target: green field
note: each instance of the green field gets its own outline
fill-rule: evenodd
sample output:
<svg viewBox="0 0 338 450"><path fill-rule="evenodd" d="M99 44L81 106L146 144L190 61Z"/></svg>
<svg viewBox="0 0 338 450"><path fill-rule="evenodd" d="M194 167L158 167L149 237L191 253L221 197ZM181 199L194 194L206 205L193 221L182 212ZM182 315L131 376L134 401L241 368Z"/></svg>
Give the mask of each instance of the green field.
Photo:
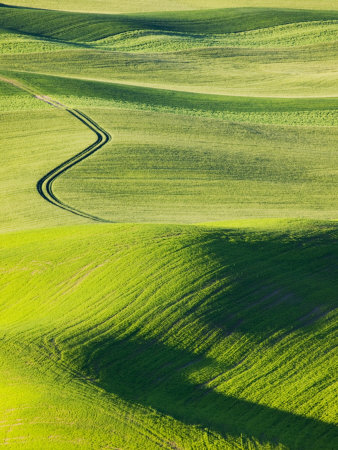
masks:
<svg viewBox="0 0 338 450"><path fill-rule="evenodd" d="M0 107L2 163L0 169L0 312L0 444L15 449L149 449L334 450L338 447L336 369L337 279L338 9L335 1L243 0L127 1L19 0L0 6Z"/></svg>
<svg viewBox="0 0 338 450"><path fill-rule="evenodd" d="M296 3L292 0L208 0L207 2L202 0L163 0L160 2L153 0L126 0L122 3L117 0L17 0L13 1L9 0L5 4L10 5L71 11L115 13L121 13L153 11L189 10L219 8L242 7L263 7L294 8ZM336 9L335 0L297 0L297 8L304 9L328 9Z"/></svg>

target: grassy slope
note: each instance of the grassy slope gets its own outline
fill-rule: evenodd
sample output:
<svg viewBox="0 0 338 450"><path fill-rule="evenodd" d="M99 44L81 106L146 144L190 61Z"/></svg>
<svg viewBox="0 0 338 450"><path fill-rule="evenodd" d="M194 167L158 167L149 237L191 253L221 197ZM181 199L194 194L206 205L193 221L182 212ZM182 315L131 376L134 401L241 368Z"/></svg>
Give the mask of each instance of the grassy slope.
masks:
<svg viewBox="0 0 338 450"><path fill-rule="evenodd" d="M0 82L0 114L2 126L1 138L3 161L0 170L0 183L2 195L0 201L0 208L1 212L0 227L1 232L17 229L77 223L83 223L82 219L73 216L46 203L38 194L35 187L37 180L58 164L65 160L71 154L81 150L94 140L92 133L78 125L77 121L63 112L48 106L8 83Z"/></svg>
<svg viewBox="0 0 338 450"><path fill-rule="evenodd" d="M337 30L338 24L336 20L328 21L323 21L318 20L310 22L302 22L256 29L247 31L222 34L203 34L150 30L140 30L132 32L127 32L96 41L94 47L121 51L138 52L166 52L179 51L195 48L241 47L245 48L254 47L259 48L270 47L289 47L313 45L325 42L333 42L337 40Z"/></svg>
<svg viewBox="0 0 338 450"><path fill-rule="evenodd" d="M116 225L65 227L1 235L0 348L1 442L14 448L183 448L246 448L333 449L337 447L334 411L334 358L336 222L280 221L229 222L202 226L164 225ZM212 14L218 21L220 12L192 13L184 23L164 22L165 15L114 18L115 24L95 15L80 27L61 28L64 19L82 23L83 17L50 13L25 11L0 9L3 25L38 35L34 36L4 31L2 65L8 76L18 77L42 92L83 108L113 134L113 142L89 160L75 168L56 183L57 192L77 205L122 221L198 221L263 215L335 217L334 179L336 131L325 112L336 108L336 99L252 99L198 95L39 75L9 73L13 69L127 81L205 91L213 73L213 90L244 94L334 95L335 46L325 42L276 51L268 47L276 33L272 29L263 49L206 49L178 52L171 40L168 54L153 54L153 40L145 55L113 53L98 41L98 49L39 36L78 40L84 33L89 40L120 27L157 23L162 30L184 29L190 33L197 30L199 15L204 17L201 30L206 30ZM92 135L64 112L49 108L12 87L0 83L5 158L0 179L6 198L1 201L1 230L34 228L83 222L43 202L35 192L35 183L42 174L92 141ZM271 12L252 16L247 24L234 10L230 21L220 21L218 32L271 24ZM276 15L277 23L293 20L336 17L335 13L283 12ZM306 116L307 126L289 126ZM310 0L300 6L309 9ZM132 10L138 5L123 4Z"/></svg>
<svg viewBox="0 0 338 450"><path fill-rule="evenodd" d="M254 48L277 47L296 47L314 45L333 42L337 41L337 20L317 20L308 22L298 22L285 25L273 26L240 32L217 34L203 34L179 32L160 30L143 30L127 31L91 42L86 42L85 47L105 50L146 53L151 52L160 52L160 53L202 48L235 47ZM34 53L52 51L58 51L64 49L81 49L85 45L76 43L53 40L52 42L47 38L26 34L21 34L14 31L4 29L1 31L0 54L7 54Z"/></svg>
<svg viewBox="0 0 338 450"><path fill-rule="evenodd" d="M9 8L1 8L0 23L3 32L0 36L1 66L12 69L96 78L109 81L117 80L175 89L236 95L305 96L337 96L336 70L337 50L337 22L323 22L322 19L337 19L338 12L289 10L251 9L235 9L185 13L185 19L173 12L170 20L164 14L123 15L113 16L80 14ZM230 31L251 30L241 35ZM289 22L291 25L270 26ZM142 50L142 54L136 55L132 52ZM30 33L23 36L20 32Z"/></svg>
<svg viewBox="0 0 338 450"><path fill-rule="evenodd" d="M220 121L129 111L96 109L87 111L108 128L113 124L111 130L114 134L113 142L94 157L74 169L57 182L55 188L62 198L81 207L87 207L89 198L91 212L114 221L141 222L145 221L192 222L237 217L293 217L297 216L330 218L336 217L335 176L336 157L334 149L338 131L316 128L305 129L288 127L226 124ZM321 158L318 162L318 147L321 147ZM324 144L320 132L327 134ZM172 136L169 143L168 126Z"/></svg>
<svg viewBox="0 0 338 450"><path fill-rule="evenodd" d="M87 49L47 53L4 55L0 56L2 68L39 72L81 78L87 78L178 90L231 95L289 97L337 96L336 70L337 46L331 43L323 43L318 45L296 49L263 49L223 48L206 50L201 49L161 54L135 54Z"/></svg>
<svg viewBox="0 0 338 450"><path fill-rule="evenodd" d="M155 30L190 33L209 34L223 34L257 29L298 22L307 22L323 20L338 20L338 11L325 11L261 8L235 8L200 11L155 13L120 15L111 15L59 12L55 11L14 8L10 8L3 6L1 10L0 27L9 30L24 33L35 36L58 39L63 41L84 42L94 41L109 36L127 31L151 29Z"/></svg>
<svg viewBox="0 0 338 450"><path fill-rule="evenodd" d="M311 222L256 222L254 229L241 229L241 223L224 229L207 227L112 225L66 228L9 235L2 237L3 283L1 294L1 331L7 338L1 342L1 352L19 355L29 366L15 367L17 373L11 388L18 409L11 413L12 422L21 418L22 426L8 430L8 439L21 437L28 444L38 436L56 434L58 449L81 436L85 445L96 442L117 446L124 426L109 418L109 411L115 408L115 413L124 405L115 396L140 405L135 411L135 420L139 420L142 408L146 426L149 419L146 410L150 407L187 424L199 424L224 436L226 432L235 439L242 435L263 442L278 442L289 448L335 448L334 412L332 379L334 366L332 333L335 284L334 261L336 226ZM163 430L167 438L180 447L184 426L174 421L170 437L161 417L155 417L151 426L155 436ZM36 401L46 402L48 388L51 407L37 420ZM192 441L200 442L201 434L192 428L185 442L185 448L193 448ZM84 426L92 427L92 413L98 416L93 435L81 434ZM87 409L93 395L105 399L96 414L94 405ZM27 404L27 389L32 410L21 411ZM69 396L73 397L66 418L62 415L69 402ZM30 371L41 373L28 382ZM34 381L42 385L34 396ZM211 448L223 446L221 438ZM106 437L115 426L115 437ZM60 414L60 420L55 424L55 414ZM77 380L65 385L65 379ZM148 440L149 448L157 446ZM79 418L84 421L78 429ZM13 304L13 291L17 300Z"/></svg>
<svg viewBox="0 0 338 450"><path fill-rule="evenodd" d="M256 125L247 121L269 120L274 113L279 124L283 119L288 124L306 119L307 109L324 108L323 116L319 116L319 125L328 123L326 110L336 108L336 99L261 99L200 95L127 86L25 74L18 74L19 78L30 84L39 92L47 94L75 107L83 108L114 137L112 141L95 155L72 169L55 183L55 191L66 203L109 220L121 222L198 222L237 217L301 217L336 218L335 177L337 128L316 126L300 127L285 125ZM232 119L242 123L228 123L213 117L224 110L233 114ZM192 117L185 113L192 111L200 111L201 117ZM112 100L122 103L118 109L112 107ZM176 114L167 114L165 107L171 107ZM308 125L316 119L311 115ZM318 148L322 150L318 162Z"/></svg>
<svg viewBox="0 0 338 450"><path fill-rule="evenodd" d="M254 114L264 113L268 116L278 112L288 114L314 111L319 113L323 111L335 113L338 105L338 98L322 98L318 97L310 98L282 98L231 96L205 94L150 88L125 84L111 83L62 77L49 76L42 74L36 74L21 72L3 72L32 86L36 91L70 101L75 107L80 104L99 105L122 105L134 106L148 110L158 109L181 112L195 111L196 113L200 111L201 115L219 115L229 113L250 113Z"/></svg>
<svg viewBox="0 0 338 450"><path fill-rule="evenodd" d="M207 2L204 0L161 0L161 2L153 0L125 0L122 2L119 0L13 0L7 0L3 2L9 5L13 5L62 10L92 12L117 13L153 11L188 10L233 7L276 7L276 0L208 0ZM321 0L319 3L318 0L297 0L297 8L302 9L338 9L335 0ZM278 7L287 8L294 8L295 4L294 0L278 0Z"/></svg>

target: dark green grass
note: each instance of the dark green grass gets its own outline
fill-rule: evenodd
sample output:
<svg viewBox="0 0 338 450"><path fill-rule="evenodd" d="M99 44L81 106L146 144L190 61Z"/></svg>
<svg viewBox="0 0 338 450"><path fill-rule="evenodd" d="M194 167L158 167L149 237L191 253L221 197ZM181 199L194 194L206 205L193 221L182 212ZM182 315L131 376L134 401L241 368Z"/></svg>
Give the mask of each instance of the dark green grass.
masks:
<svg viewBox="0 0 338 450"><path fill-rule="evenodd" d="M337 109L335 22L338 12L257 8L239 8L185 12L112 15L71 13L0 6L1 74L21 81L39 94L44 94L87 113L112 135L112 141L89 159L72 168L54 183L55 194L72 206L122 224L46 227L84 223L81 219L44 202L36 190L36 181L50 170L91 143L96 137L65 110L52 108L13 86L0 83L2 161L0 176L1 231L35 228L42 230L0 234L0 444L14 448L59 449L99 448L217 450L334 450L338 447L335 402L337 271L337 226L336 217ZM195 225L163 225L169 223L216 221L241 217L247 220ZM295 217L322 218L326 221L279 219L254 220L254 217ZM115 51L113 35L124 42L122 51ZM157 47L157 37L167 42ZM133 10L140 5L126 1ZM134 222L163 222L149 225ZM179 47L185 38L187 48Z"/></svg>
<svg viewBox="0 0 338 450"><path fill-rule="evenodd" d="M92 104L98 103L102 100L119 102L144 106L145 109L158 108L171 108L181 110L203 111L213 113L219 113L225 111L243 113L241 112L253 113L264 112L268 114L275 112L329 111L336 111L338 107L338 98L274 98L230 96L194 93L120 84L61 77L50 76L42 74L18 72L5 72L4 73L26 82L38 91L51 96L81 98L92 100Z"/></svg>
<svg viewBox="0 0 338 450"><path fill-rule="evenodd" d="M324 21L338 19L338 11L317 11L245 8L235 8L223 10L123 15L102 15L2 7L0 17L0 49L1 55L0 64L4 69L32 71L57 75L84 77L100 80L119 81L180 90L236 95L292 97L309 96L337 96L337 90L335 77L337 53L335 24ZM242 37L238 31L256 30L260 32L265 30L269 33L264 37L247 35ZM293 28L281 30L273 27L289 23ZM313 38L306 25L315 26ZM140 48L143 54L135 54ZM245 41L250 48L245 49Z"/></svg>
<svg viewBox="0 0 338 450"><path fill-rule="evenodd" d="M226 33L244 31L273 26L308 21L338 19L338 11L322 11L255 8L234 8L214 10L120 15L109 15L74 13L33 9L16 8L1 6L0 27L5 29L36 36L52 38L67 41L83 42L92 41L128 31L139 30L158 30L191 33Z"/></svg>
<svg viewBox="0 0 338 450"><path fill-rule="evenodd" d="M29 423L35 423L35 409L26 413L28 424L18 431L27 444L35 436L42 440L56 427L65 448L81 432L74 415L78 398L78 414L83 424L91 422L91 416L83 417L83 408L89 408L97 418L101 435L96 427L91 439L84 432L84 446L114 444L127 431L113 417L129 418L120 412L116 395L132 404L144 408L142 423L178 447L191 448L238 448L231 439L247 440L260 443L258 448L264 448L264 443L279 444L291 449L335 449L337 436L334 424L334 327L337 281L335 259L337 240L336 223L293 221L281 221L231 223L210 227L111 225L63 228L4 236L2 240L5 282L1 291L2 352L21 355L20 360L30 361L29 366L16 369L23 379L34 369L35 373L24 398L40 382L42 392L50 385L50 406L34 429ZM62 417L54 426L57 404L60 412L68 404L72 407L66 415L76 422L65 427ZM151 408L176 419L169 431L161 417L150 413ZM19 395L25 385L17 385L18 398L11 398L19 408L24 404ZM60 382L64 398L54 400ZM200 426L190 428L190 434L184 432L183 424ZM158 448L158 444L148 441L144 448ZM202 429L210 444L201 444ZM140 412L136 407L134 420L140 421ZM20 413L20 409L11 416L13 421ZM101 410L94 401L101 398ZM109 424L115 431L109 437ZM19 436L16 430L9 436Z"/></svg>

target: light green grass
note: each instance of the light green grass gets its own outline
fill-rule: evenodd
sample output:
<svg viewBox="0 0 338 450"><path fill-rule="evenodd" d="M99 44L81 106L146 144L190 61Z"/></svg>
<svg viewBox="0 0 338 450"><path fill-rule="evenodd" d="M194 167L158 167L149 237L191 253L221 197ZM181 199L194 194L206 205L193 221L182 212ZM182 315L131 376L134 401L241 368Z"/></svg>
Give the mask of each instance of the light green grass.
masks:
<svg viewBox="0 0 338 450"><path fill-rule="evenodd" d="M99 217L115 222L197 222L250 217L299 217L336 218L336 203L335 188L337 156L335 146L338 128L317 126L325 123L326 111L330 106L334 111L336 103L334 99L261 99L201 95L133 87L25 74L15 74L40 93L50 95L65 104L82 108L112 135L112 141L96 154L72 168L55 182L55 192L66 203ZM313 114L312 108L323 108L322 120L315 126L302 127L246 123L248 119L254 121L265 115L268 121L274 113L287 119L291 115ZM216 117L226 109L235 122L226 122ZM25 145L35 145L34 136L44 130L42 122L39 129ZM75 132L88 131L79 122ZM66 128L63 132L70 142L73 137ZM73 155L80 146L80 140L76 147L67 150ZM136 109L127 109L131 101L136 102ZM87 133L82 135L89 144L91 134ZM67 112L57 112L67 122ZM22 153L21 136L16 144ZM19 211L25 196L16 203ZM114 101L121 101L120 108L114 108ZM166 104L175 114L166 112ZM200 117L187 115L187 110ZM12 172L5 167L5 175ZM31 175L39 179L38 172ZM54 141L48 141L51 149ZM51 139L46 132L45 139ZM67 92L73 94L68 99Z"/></svg>
<svg viewBox="0 0 338 450"><path fill-rule="evenodd" d="M194 48L235 47L291 47L306 46L338 41L338 21L314 21L273 27L244 32L213 35L195 34L149 30L129 31L88 43L86 47L116 51L137 52L169 52L186 50ZM57 40L52 41L24 34L10 33L3 31L0 35L0 54L6 54L37 53L82 48L74 43L64 43Z"/></svg>
<svg viewBox="0 0 338 450"><path fill-rule="evenodd" d="M293 47L313 45L319 44L325 42L333 42L338 41L338 21L327 21L325 22L316 22L300 23L275 27L258 29L253 31L234 33L230 33L227 35L204 35L155 31L135 31L123 33L104 39L95 42L95 46L99 49L103 48L115 51L142 52L167 52L180 51L195 48L232 47Z"/></svg>
<svg viewBox="0 0 338 450"><path fill-rule="evenodd" d="M267 7L294 8L294 7L306 9L324 9L333 10L338 8L335 0L297 0L296 5L294 0L254 0L161 0L161 2L153 0L125 0L122 2L118 0L13 0L7 0L5 4L48 9L91 12L118 13L154 11L169 11L203 9L231 7Z"/></svg>
<svg viewBox="0 0 338 450"><path fill-rule="evenodd" d="M92 133L85 128L79 127L77 121L69 117L64 112L51 107L44 103L34 98L27 93L7 83L0 82L0 114L2 127L1 134L1 143L3 159L3 163L0 168L0 183L1 189L0 208L1 212L0 227L1 232L25 228L36 228L48 226L75 223L83 223L83 219L71 215L49 204L40 197L36 189L36 182L45 174L73 154L80 151L93 140Z"/></svg>
<svg viewBox="0 0 338 450"><path fill-rule="evenodd" d="M0 203L0 444L15 449L68 449L293 450L332 450L338 448L335 405L337 254L337 6L333 1L245 0L124 1L17 0L20 5L99 13L92 14L0 7L0 77L20 82L18 86L0 81L1 140ZM71 206L118 224L90 225L88 221L47 203L36 191L36 182L46 173L96 140L96 135L62 108L50 107L24 90L50 97L87 114L113 136L110 142L54 181L54 193Z"/></svg>
<svg viewBox="0 0 338 450"><path fill-rule="evenodd" d="M78 48L73 44L61 43L57 41L52 41L21 34L13 33L9 33L1 30L0 35L0 54L7 54L16 55L14 54L45 52L57 51L69 48Z"/></svg>
<svg viewBox="0 0 338 450"><path fill-rule="evenodd" d="M101 82L64 77L58 77L22 72L2 72L10 77L22 81L33 88L37 92L55 97L72 107L117 107L149 111L159 111L196 116L211 117L240 122L267 123L303 125L320 125L333 126L337 124L338 98L333 97L313 98L276 98L212 95L152 88L122 84Z"/></svg>
<svg viewBox="0 0 338 450"><path fill-rule="evenodd" d="M337 156L335 149L337 138L337 129L306 128L239 124L228 124L217 120L170 116L166 114L134 112L135 111L88 109L88 113L110 130L113 136L112 142L96 155L70 171L57 181L54 189L66 201L106 219L121 222L197 222L239 217L302 217L337 218L335 187ZM326 137L325 144L321 136L324 132Z"/></svg>
<svg viewBox="0 0 338 450"><path fill-rule="evenodd" d="M141 30L155 30L173 32L212 34L223 34L267 28L274 26L306 22L334 20L338 20L338 11L282 9L262 8L236 8L195 11L114 15L72 13L35 9L1 7L0 28L41 37L58 39L64 41L89 42L115 35L123 32Z"/></svg>
<svg viewBox="0 0 338 450"><path fill-rule="evenodd" d="M334 375L333 338L335 290L334 247L336 243L336 225L318 222L283 222L280 231L262 220L252 231L236 225L224 223L217 228L172 226L119 225L85 226L6 235L1 238L2 256L1 323L1 352L9 362L10 384L2 384L2 391L12 399L1 406L9 426L3 429L9 444L21 444L42 449L48 441L53 448L93 448L109 446L132 448L158 448L163 441L166 448L236 448L242 436L244 441L256 441L260 445L242 448L264 448L264 443L278 443L285 448L330 449L334 443L334 392L332 381Z"/></svg>
<svg viewBox="0 0 338 450"><path fill-rule="evenodd" d="M121 83L127 83L167 89L242 96L291 97L338 96L336 77L337 67L337 44L328 42L307 47L275 49L269 48L227 48L195 49L165 53L144 53L112 52L108 50L75 47L71 49L46 52L11 54L2 54L0 58L0 67L6 70L37 72L68 77L85 78ZM13 41L13 47L18 45ZM37 45L44 45L39 41ZM9 45L7 40L4 45Z"/></svg>
<svg viewBox="0 0 338 450"><path fill-rule="evenodd" d="M112 16L93 14L72 14L63 12L8 8L1 8L0 25L2 29L0 67L5 68L111 81L118 81L164 88L233 95L286 96L337 96L337 47L338 35L336 27L337 11L316 11L231 8L224 10L120 15Z"/></svg>
<svg viewBox="0 0 338 450"><path fill-rule="evenodd" d="M337 97L337 46L332 42L309 47L276 49L264 48L231 48L193 49L182 52L156 53L141 53L135 54L120 52L101 51L97 49L82 49L32 54L1 55L1 68L9 70L22 70L78 78L87 78L95 80L122 83L193 92L243 96L284 97Z"/></svg>

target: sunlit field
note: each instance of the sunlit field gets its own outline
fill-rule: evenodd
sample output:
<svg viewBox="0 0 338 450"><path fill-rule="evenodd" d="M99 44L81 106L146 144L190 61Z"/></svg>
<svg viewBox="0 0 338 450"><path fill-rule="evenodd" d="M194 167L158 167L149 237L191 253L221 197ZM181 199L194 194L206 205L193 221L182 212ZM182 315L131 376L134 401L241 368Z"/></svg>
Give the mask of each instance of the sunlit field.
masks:
<svg viewBox="0 0 338 450"><path fill-rule="evenodd" d="M335 450L338 446L335 384L337 361L335 347L337 280L338 8L333 0L199 1L19 0L0 5L0 119L1 123L0 212L0 444L15 449L148 449Z"/></svg>

